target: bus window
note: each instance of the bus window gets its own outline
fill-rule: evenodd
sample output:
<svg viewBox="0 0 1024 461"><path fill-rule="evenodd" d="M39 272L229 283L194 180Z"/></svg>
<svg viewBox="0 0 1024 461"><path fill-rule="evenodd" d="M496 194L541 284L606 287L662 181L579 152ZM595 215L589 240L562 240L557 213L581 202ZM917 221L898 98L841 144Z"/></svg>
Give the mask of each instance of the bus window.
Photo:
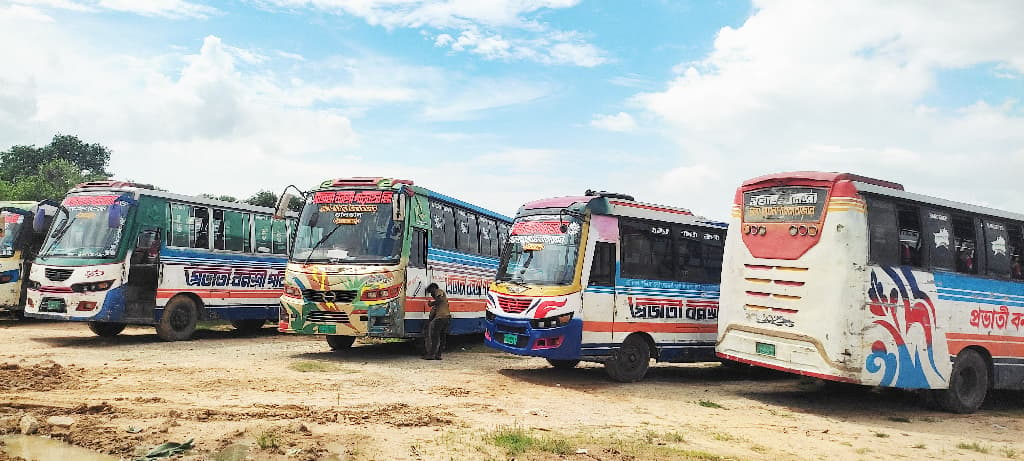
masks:
<svg viewBox="0 0 1024 461"><path fill-rule="evenodd" d="M924 220L923 245L927 252L928 266L938 269L955 270L955 260L952 243L952 218L947 212L927 208L924 212Z"/></svg>
<svg viewBox="0 0 1024 461"><path fill-rule="evenodd" d="M973 274L977 273L976 256L975 252L977 240L973 219L961 216L953 216L953 229L954 245L956 268L957 272Z"/></svg>
<svg viewBox="0 0 1024 461"><path fill-rule="evenodd" d="M469 253L480 253L478 230L476 215L470 212L458 208L456 215L457 221L456 226L457 230L456 237L456 247L461 251Z"/></svg>
<svg viewBox="0 0 1024 461"><path fill-rule="evenodd" d="M248 213L226 210L214 209L212 224L214 231L214 249L220 250L237 251L250 251L250 221Z"/></svg>
<svg viewBox="0 0 1024 461"><path fill-rule="evenodd" d="M615 244L606 242L596 242L595 247L588 284L592 286L615 286Z"/></svg>
<svg viewBox="0 0 1024 461"><path fill-rule="evenodd" d="M922 267L921 254L921 234L920 211L917 207L906 207L902 206L897 208L897 224L899 232L899 258L901 266Z"/></svg>
<svg viewBox="0 0 1024 461"><path fill-rule="evenodd" d="M272 227L273 219L268 215L262 215L258 214L253 216L254 239L255 253L272 253L273 247Z"/></svg>
<svg viewBox="0 0 1024 461"><path fill-rule="evenodd" d="M721 280L722 263L724 254L724 247L725 237L724 233L714 233L704 233L704 266L706 273L706 281L709 283L719 284Z"/></svg>
<svg viewBox="0 0 1024 461"><path fill-rule="evenodd" d="M677 242L676 267L677 273L675 278L677 281L692 282L703 282L705 278L705 272L702 264L703 254L701 242L694 240L684 238Z"/></svg>
<svg viewBox="0 0 1024 461"><path fill-rule="evenodd" d="M170 223L171 230L167 234L167 245L177 247L190 247L189 236L190 206L183 204L169 203Z"/></svg>
<svg viewBox="0 0 1024 461"><path fill-rule="evenodd" d="M288 245L287 238L288 238L287 223L285 220L271 219L271 252L274 254L287 254Z"/></svg>
<svg viewBox="0 0 1024 461"><path fill-rule="evenodd" d="M890 202L871 197L867 199L868 207L868 221L870 240L870 261L876 264L884 266L894 266L899 264L899 246L897 217L894 205Z"/></svg>
<svg viewBox="0 0 1024 461"><path fill-rule="evenodd" d="M1012 225L1008 227L1008 237L1009 241L1007 251L1010 257L1010 278L1017 280L1024 280L1024 254L1021 252L1024 251L1024 234L1021 229L1020 225Z"/></svg>
<svg viewBox="0 0 1024 461"><path fill-rule="evenodd" d="M485 256L495 257L498 256L497 239L497 232L494 221L488 218L478 217L479 241L480 253Z"/></svg>
<svg viewBox="0 0 1024 461"><path fill-rule="evenodd" d="M190 247L195 248L210 249L209 234L209 209L205 207L191 206L190 208L189 237Z"/></svg>
<svg viewBox="0 0 1024 461"><path fill-rule="evenodd" d="M422 268L426 267L426 246L427 248L426 238L427 234L425 230L414 228L411 238L409 261L409 266L414 267Z"/></svg>
<svg viewBox="0 0 1024 461"><path fill-rule="evenodd" d="M499 258L503 254L508 237L509 233L509 226L505 223L499 223L497 227L497 238L498 254Z"/></svg>
<svg viewBox="0 0 1024 461"><path fill-rule="evenodd" d="M1008 238L1007 227L1001 223L986 220L983 227L985 236L986 268L986 274L988 275L1006 278L1010 276L1011 266L1010 256L1008 253Z"/></svg>
<svg viewBox="0 0 1024 461"><path fill-rule="evenodd" d="M620 220L620 231L622 246L622 276L628 278L654 280L670 280L674 279L671 229L667 226L648 223Z"/></svg>

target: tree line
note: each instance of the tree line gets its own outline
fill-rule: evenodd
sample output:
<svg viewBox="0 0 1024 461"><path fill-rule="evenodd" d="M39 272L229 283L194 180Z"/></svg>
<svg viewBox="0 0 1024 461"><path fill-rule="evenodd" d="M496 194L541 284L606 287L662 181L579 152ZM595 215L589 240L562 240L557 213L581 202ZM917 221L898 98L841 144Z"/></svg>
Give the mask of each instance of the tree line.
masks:
<svg viewBox="0 0 1024 461"><path fill-rule="evenodd" d="M33 145L15 145L6 150L0 152L0 201L38 201L46 199L59 200L74 186L84 182L110 179L114 175L108 170L111 153L110 149L98 143L86 143L76 136L57 133L48 144L40 147ZM225 201L245 203L258 206L275 207L278 199L277 194L269 190L262 190L243 200L228 195L198 194L202 197ZM301 199L295 198L288 205L294 211L300 211L303 203Z"/></svg>

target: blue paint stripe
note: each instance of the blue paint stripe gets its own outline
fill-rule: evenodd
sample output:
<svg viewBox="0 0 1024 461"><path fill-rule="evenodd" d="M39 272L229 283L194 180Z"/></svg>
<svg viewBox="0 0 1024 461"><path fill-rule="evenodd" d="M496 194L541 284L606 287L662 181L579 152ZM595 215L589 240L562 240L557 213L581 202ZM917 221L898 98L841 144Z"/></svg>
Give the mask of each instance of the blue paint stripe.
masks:
<svg viewBox="0 0 1024 461"><path fill-rule="evenodd" d="M496 270L499 264L496 258L487 258L472 256L460 253L450 252L443 253L430 251L428 254L428 260L480 267Z"/></svg>
<svg viewBox="0 0 1024 461"><path fill-rule="evenodd" d="M971 290L967 290L944 288L937 289L939 295L966 297L977 297L985 299L1004 299L1010 301L1024 301L1024 296L995 292L984 292Z"/></svg>
<svg viewBox="0 0 1024 461"><path fill-rule="evenodd" d="M240 262L263 263L286 264L286 258L284 255L271 256L261 256L246 254L214 253L207 251L191 250L169 247L163 247L161 250L161 259L171 258L169 259L196 260L209 260L221 262Z"/></svg>
<svg viewBox="0 0 1024 461"><path fill-rule="evenodd" d="M720 297L720 291L675 290L641 289L633 287L607 287L587 287L584 292L603 294L614 294L646 296L670 297L682 297L692 299L703 299L714 300Z"/></svg>
<svg viewBox="0 0 1024 461"><path fill-rule="evenodd" d="M954 301L1002 306L1013 307L1024 307L1024 301L1012 301L989 298L983 298L964 296L947 296L939 295L938 300Z"/></svg>

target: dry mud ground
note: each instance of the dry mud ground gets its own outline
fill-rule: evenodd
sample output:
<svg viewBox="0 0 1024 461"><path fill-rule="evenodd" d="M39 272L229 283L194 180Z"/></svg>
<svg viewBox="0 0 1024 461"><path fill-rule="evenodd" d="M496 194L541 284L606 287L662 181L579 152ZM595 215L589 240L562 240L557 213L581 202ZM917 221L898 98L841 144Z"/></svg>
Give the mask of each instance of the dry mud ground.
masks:
<svg viewBox="0 0 1024 461"><path fill-rule="evenodd" d="M453 341L443 361L420 361L412 343L360 343L345 353L331 353L322 338L280 335L269 328L254 336L242 336L224 326L201 330L191 342L161 343L151 328L130 327L120 336L108 339L94 336L82 323L0 322L0 433L17 433L19 420L27 414L41 421L39 433L128 460L163 442L194 439L195 447L182 459L315 459L360 460L566 459L571 460L691 459L1024 459L1024 393L999 393L976 415L955 415L924 409L911 393L860 388L834 388L776 373L727 369L716 364L654 365L645 381L631 385L610 382L599 365L587 364L570 371L553 370L544 360L506 355L483 347L478 337ZM69 416L74 422L69 428L45 423L52 416Z"/></svg>

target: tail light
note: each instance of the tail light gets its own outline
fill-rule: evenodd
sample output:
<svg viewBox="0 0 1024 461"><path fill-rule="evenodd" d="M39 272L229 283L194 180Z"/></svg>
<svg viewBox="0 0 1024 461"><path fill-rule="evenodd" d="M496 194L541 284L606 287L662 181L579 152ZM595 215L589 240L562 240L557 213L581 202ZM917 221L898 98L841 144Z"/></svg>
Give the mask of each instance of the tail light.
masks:
<svg viewBox="0 0 1024 461"><path fill-rule="evenodd" d="M92 301L82 301L77 304L76 311L91 311L96 309L97 303Z"/></svg>

